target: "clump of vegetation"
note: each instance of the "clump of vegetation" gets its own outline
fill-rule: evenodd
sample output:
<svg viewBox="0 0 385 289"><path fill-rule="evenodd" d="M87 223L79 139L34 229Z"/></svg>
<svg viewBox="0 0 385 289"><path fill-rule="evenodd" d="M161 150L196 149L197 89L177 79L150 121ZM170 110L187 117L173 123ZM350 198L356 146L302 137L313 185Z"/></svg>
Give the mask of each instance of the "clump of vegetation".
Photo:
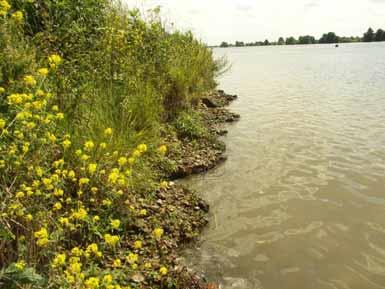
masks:
<svg viewBox="0 0 385 289"><path fill-rule="evenodd" d="M175 121L175 127L180 137L184 138L195 139L204 137L204 136L208 134L207 129L204 125L200 116L199 113L192 111L188 111L190 112L184 112L180 113Z"/></svg>
<svg viewBox="0 0 385 289"><path fill-rule="evenodd" d="M158 132L168 122L175 122L179 131L189 137L200 137L205 133L196 115L186 112L200 94L215 88L215 77L223 63L214 61L210 50L188 33L166 31L155 9L145 22L137 10L127 10L114 0L80 1L66 0L12 1L0 0L0 265L0 288L50 288L121 289L151 287L178 287L172 262L167 256L169 247L176 246L171 226L187 228L178 235L195 236L192 224L185 225L183 216L187 216L186 209L174 208L171 213L150 213L156 200L156 192L168 190L169 183L160 179L154 164L164 160L168 149Z"/></svg>

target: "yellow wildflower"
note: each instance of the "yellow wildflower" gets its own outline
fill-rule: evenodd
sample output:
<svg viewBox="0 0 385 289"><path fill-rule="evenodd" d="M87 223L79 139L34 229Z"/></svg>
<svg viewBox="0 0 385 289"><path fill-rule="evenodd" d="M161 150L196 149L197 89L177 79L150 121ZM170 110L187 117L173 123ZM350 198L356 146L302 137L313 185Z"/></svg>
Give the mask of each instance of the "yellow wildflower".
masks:
<svg viewBox="0 0 385 289"><path fill-rule="evenodd" d="M102 200L102 203L103 205L108 207L112 205L112 201L107 199L103 199L105 200Z"/></svg>
<svg viewBox="0 0 385 289"><path fill-rule="evenodd" d="M19 270L21 271L25 269L26 264L24 260L20 260L22 261L17 261L19 262L15 263L15 267Z"/></svg>
<svg viewBox="0 0 385 289"><path fill-rule="evenodd" d="M40 177L43 175L43 171L41 167L40 168L39 166L35 168L36 175Z"/></svg>
<svg viewBox="0 0 385 289"><path fill-rule="evenodd" d="M66 258L66 254L64 253L60 254L57 254L53 260L52 267L54 267L54 268L65 264Z"/></svg>
<svg viewBox="0 0 385 289"><path fill-rule="evenodd" d="M2 16L6 15L8 11L9 11L11 7L9 3L7 1L3 0L1 1L0 2L0 16Z"/></svg>
<svg viewBox="0 0 385 289"><path fill-rule="evenodd" d="M20 191L21 192L17 192L15 196L17 197L15 198L21 198L19 199L24 198L25 194L24 193Z"/></svg>
<svg viewBox="0 0 385 289"><path fill-rule="evenodd" d="M71 178L75 178L76 175L74 171L72 170L71 169L68 173L68 177Z"/></svg>
<svg viewBox="0 0 385 289"><path fill-rule="evenodd" d="M81 270L82 265L79 261L79 258L77 257L71 257L69 261L70 263L70 264L69 268L72 273L77 275L78 274L82 271Z"/></svg>
<svg viewBox="0 0 385 289"><path fill-rule="evenodd" d="M55 188L53 194L54 192L54 194L56 197L60 197L64 195L64 191L63 190L59 188Z"/></svg>
<svg viewBox="0 0 385 289"><path fill-rule="evenodd" d="M134 159L140 157L142 153L137 149L133 151L132 156Z"/></svg>
<svg viewBox="0 0 385 289"><path fill-rule="evenodd" d="M155 228L152 233L153 233L153 235L156 239L160 239L164 233L164 230L161 228Z"/></svg>
<svg viewBox="0 0 385 289"><path fill-rule="evenodd" d="M83 255L83 250L78 247L74 247L71 251L71 253L73 256L80 257Z"/></svg>
<svg viewBox="0 0 385 289"><path fill-rule="evenodd" d="M137 254L133 253L128 253L130 254L126 257L126 261L131 264L134 263L136 263L138 261L139 257Z"/></svg>
<svg viewBox="0 0 385 289"><path fill-rule="evenodd" d="M146 144L140 144L139 146L138 144L137 150L141 153L143 153L147 151L147 149L148 149Z"/></svg>
<svg viewBox="0 0 385 289"><path fill-rule="evenodd" d="M33 219L33 218L32 214L27 214L25 217L27 221L32 221Z"/></svg>
<svg viewBox="0 0 385 289"><path fill-rule="evenodd" d="M121 267L121 260L119 259L115 259L113 262L113 267Z"/></svg>
<svg viewBox="0 0 385 289"><path fill-rule="evenodd" d="M22 11L17 11L13 13L11 17L18 23L21 23L24 19L24 15Z"/></svg>
<svg viewBox="0 0 385 289"><path fill-rule="evenodd" d="M57 142L56 141L56 136L55 135L48 132L47 135L48 139L53 143Z"/></svg>
<svg viewBox="0 0 385 289"><path fill-rule="evenodd" d="M84 220L87 216L88 215L87 211L83 208L79 208L78 211L76 211L72 213L72 217L75 219Z"/></svg>
<svg viewBox="0 0 385 289"><path fill-rule="evenodd" d="M96 277L90 277L92 278L88 278L84 283L85 287L88 289L98 289L99 287L99 279Z"/></svg>
<svg viewBox="0 0 385 289"><path fill-rule="evenodd" d="M118 229L120 227L121 221L118 219L114 219L113 221L112 219L110 223L113 229Z"/></svg>
<svg viewBox="0 0 385 289"><path fill-rule="evenodd" d="M112 275L110 274L108 274L103 277L103 282L107 284L108 284L112 283L113 279Z"/></svg>
<svg viewBox="0 0 385 289"><path fill-rule="evenodd" d="M48 238L40 238L42 239L38 239L36 243L37 245L41 247L45 247L49 242Z"/></svg>
<svg viewBox="0 0 385 289"><path fill-rule="evenodd" d="M13 104L21 104L23 102L23 98L21 94L12 94L10 95L9 95L7 99L8 99L8 104L12 105Z"/></svg>
<svg viewBox="0 0 385 289"><path fill-rule="evenodd" d="M93 141L89 140L90 141L86 141L84 145L84 149L87 151L91 151L94 147L94 145Z"/></svg>
<svg viewBox="0 0 385 289"><path fill-rule="evenodd" d="M119 242L120 238L119 236L115 235L105 234L104 237L104 239L106 243L107 244L111 246L114 246Z"/></svg>
<svg viewBox="0 0 385 289"><path fill-rule="evenodd" d="M53 161L53 166L54 168L58 168L62 166L64 163L64 159L60 159L58 160L54 162Z"/></svg>
<svg viewBox="0 0 385 289"><path fill-rule="evenodd" d="M63 141L62 144L64 149L65 149L71 146L71 141L67 139Z"/></svg>
<svg viewBox="0 0 385 289"><path fill-rule="evenodd" d="M84 154L80 156L80 160L84 161L84 162L90 159L90 156L86 154Z"/></svg>
<svg viewBox="0 0 385 289"><path fill-rule="evenodd" d="M117 169L113 169L111 173L109 174L108 178L108 182L111 184L115 184L119 178L120 176L119 170Z"/></svg>
<svg viewBox="0 0 385 289"><path fill-rule="evenodd" d="M32 122L28 122L26 126L29 130L31 130L35 128L37 126L36 123Z"/></svg>
<svg viewBox="0 0 385 289"><path fill-rule="evenodd" d="M104 134L107 136L108 136L112 135L113 131L112 128L107 128L104 130Z"/></svg>
<svg viewBox="0 0 385 289"><path fill-rule="evenodd" d="M48 238L48 233L46 228L41 228L40 230L35 232L34 234L35 238L41 239L46 238Z"/></svg>
<svg viewBox="0 0 385 289"><path fill-rule="evenodd" d="M49 66L52 68L50 69L56 69L58 65L60 65L62 62L63 61L60 55L56 54L54 54L48 57Z"/></svg>
<svg viewBox="0 0 385 289"><path fill-rule="evenodd" d="M32 75L25 75L23 79L25 83L29 86L35 86L37 83L35 79Z"/></svg>
<svg viewBox="0 0 385 289"><path fill-rule="evenodd" d="M89 164L88 167L88 171L90 174L94 174L96 172L97 168L97 164L93 163L91 164Z"/></svg>
<svg viewBox="0 0 385 289"><path fill-rule="evenodd" d="M127 162L127 158L123 157L121 157L118 159L118 163L120 166L124 166Z"/></svg>
<svg viewBox="0 0 385 289"><path fill-rule="evenodd" d="M39 70L38 68L38 73L39 75L44 77L48 75L49 71L47 68L40 68Z"/></svg>
<svg viewBox="0 0 385 289"><path fill-rule="evenodd" d="M68 226L70 223L68 218L64 217L60 217L59 219L59 223L63 226Z"/></svg>
<svg viewBox="0 0 385 289"><path fill-rule="evenodd" d="M79 185L81 186L89 183L90 179L89 181L89 178L80 178L79 181Z"/></svg>
<svg viewBox="0 0 385 289"><path fill-rule="evenodd" d="M90 252L94 253L98 251L98 245L95 243L93 243L88 246L87 247L86 252Z"/></svg>
<svg viewBox="0 0 385 289"><path fill-rule="evenodd" d="M141 249L142 247L142 241L138 240L134 242L134 248L137 249Z"/></svg>
<svg viewBox="0 0 385 289"><path fill-rule="evenodd" d="M169 270L165 267L163 266L159 269L159 273L164 276L165 275L167 275L168 271Z"/></svg>
<svg viewBox="0 0 385 289"><path fill-rule="evenodd" d="M0 86L0 94L4 93L5 91L5 89L4 88Z"/></svg>
<svg viewBox="0 0 385 289"><path fill-rule="evenodd" d="M160 184L160 188L165 189L166 189L170 186L169 185L167 181L162 181Z"/></svg>
<svg viewBox="0 0 385 289"><path fill-rule="evenodd" d="M55 203L53 207L54 207L55 210L60 210L62 208L62 204L60 202L56 202L58 203Z"/></svg>

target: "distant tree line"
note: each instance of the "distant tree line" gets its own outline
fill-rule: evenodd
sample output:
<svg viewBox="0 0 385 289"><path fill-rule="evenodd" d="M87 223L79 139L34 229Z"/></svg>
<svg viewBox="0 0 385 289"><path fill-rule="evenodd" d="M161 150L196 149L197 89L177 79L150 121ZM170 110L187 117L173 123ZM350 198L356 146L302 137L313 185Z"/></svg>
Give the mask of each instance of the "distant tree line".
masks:
<svg viewBox="0 0 385 289"><path fill-rule="evenodd" d="M369 28L363 35L362 37L357 36L345 37L341 37L337 35L333 32L329 32L322 35L321 39L317 39L313 36L309 35L299 36L298 40L294 37L286 37L288 38L279 37L278 41L269 42L269 40L246 43L242 41L236 41L233 45L232 43L222 42L219 47L232 47L257 46L280 45L293 45L316 44L318 43L323 44L343 43L362 42L376 42L385 41L385 32L383 29L379 29L375 32L372 28Z"/></svg>

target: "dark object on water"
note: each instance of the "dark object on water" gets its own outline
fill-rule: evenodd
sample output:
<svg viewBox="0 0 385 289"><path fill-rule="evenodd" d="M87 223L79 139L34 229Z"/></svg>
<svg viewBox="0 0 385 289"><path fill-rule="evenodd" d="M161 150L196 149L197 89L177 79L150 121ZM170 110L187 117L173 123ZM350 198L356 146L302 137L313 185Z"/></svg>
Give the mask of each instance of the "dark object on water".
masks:
<svg viewBox="0 0 385 289"><path fill-rule="evenodd" d="M334 46L337 48L340 46L337 44Z"/></svg>

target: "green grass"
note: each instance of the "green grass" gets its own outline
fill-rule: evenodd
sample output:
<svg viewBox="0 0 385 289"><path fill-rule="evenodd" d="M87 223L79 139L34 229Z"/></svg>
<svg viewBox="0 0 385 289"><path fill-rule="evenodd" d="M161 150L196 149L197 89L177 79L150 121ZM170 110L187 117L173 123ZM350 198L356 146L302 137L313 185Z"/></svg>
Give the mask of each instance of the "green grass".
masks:
<svg viewBox="0 0 385 289"><path fill-rule="evenodd" d="M174 272L165 273L165 268L172 270L166 244L174 244L176 240L165 232L165 243L156 234L165 222L175 224L175 230L191 227L188 214L176 207L171 218L164 217L162 209L152 215L142 215L144 209L153 207L155 192L166 188L157 167L173 167L157 149L164 143L161 133L171 124L175 125L178 135L194 139L202 137L207 133L198 114L191 109L201 95L216 87L215 77L223 70L226 61L214 59L211 50L189 32L167 31L156 9L147 15L123 7L118 1L98 0L61 0L9 1L10 9L3 12L5 0L0 0L0 199L0 285L9 288L112 288L103 283L100 287L93 287L89 284L95 276L101 279L107 274L112 274L116 283L115 289L119 289L118 283L137 288L127 277L139 272L156 288L172 287L176 281ZM79 246L84 250L93 243L97 243L104 256L100 260L82 256L84 280L79 275L75 285L69 282L70 278L64 269L81 262L70 257L72 248ZM152 268L135 267L129 262L118 268L112 268L112 262L118 260L125 262L125 256L134 252L139 253L144 262L135 265L143 266L148 262L154 264ZM36 73L40 67L49 67L48 55L59 54L64 61L45 76ZM107 234L120 236L119 250L106 239ZM66 254L67 260L58 267L50 266L60 254ZM9 102L9 96L25 92L22 102ZM123 226L118 229L111 227L111 219L119 219ZM25 75L37 78L37 86L26 83ZM143 248L132 248L136 240L143 240ZM65 198L51 192L54 188L63 190ZM65 226L59 221L69 217L72 227ZM85 141L91 141L96 147L89 149L84 147ZM119 158L134 158L133 162L119 163ZM83 208L88 214L79 218L76 212ZM42 228L47 229L48 235L37 237ZM97 173L89 171L89 165L97 165ZM99 144L107 142L106 150L99 149ZM146 149L139 153L140 144L147 144ZM185 216L183 223L178 221L177 214ZM112 135L103 133L107 127L112 129ZM64 148L64 142L71 140L70 148ZM64 113L64 120L57 116L58 110ZM32 113L25 119L19 116L26 112ZM68 176L72 169L78 178ZM43 181L56 183L53 188ZM43 246L38 245L39 241L49 242ZM120 181L112 181L115 174ZM23 13L23 19L14 16ZM100 216L100 222L93 219ZM43 173L37 171L41 166Z"/></svg>

